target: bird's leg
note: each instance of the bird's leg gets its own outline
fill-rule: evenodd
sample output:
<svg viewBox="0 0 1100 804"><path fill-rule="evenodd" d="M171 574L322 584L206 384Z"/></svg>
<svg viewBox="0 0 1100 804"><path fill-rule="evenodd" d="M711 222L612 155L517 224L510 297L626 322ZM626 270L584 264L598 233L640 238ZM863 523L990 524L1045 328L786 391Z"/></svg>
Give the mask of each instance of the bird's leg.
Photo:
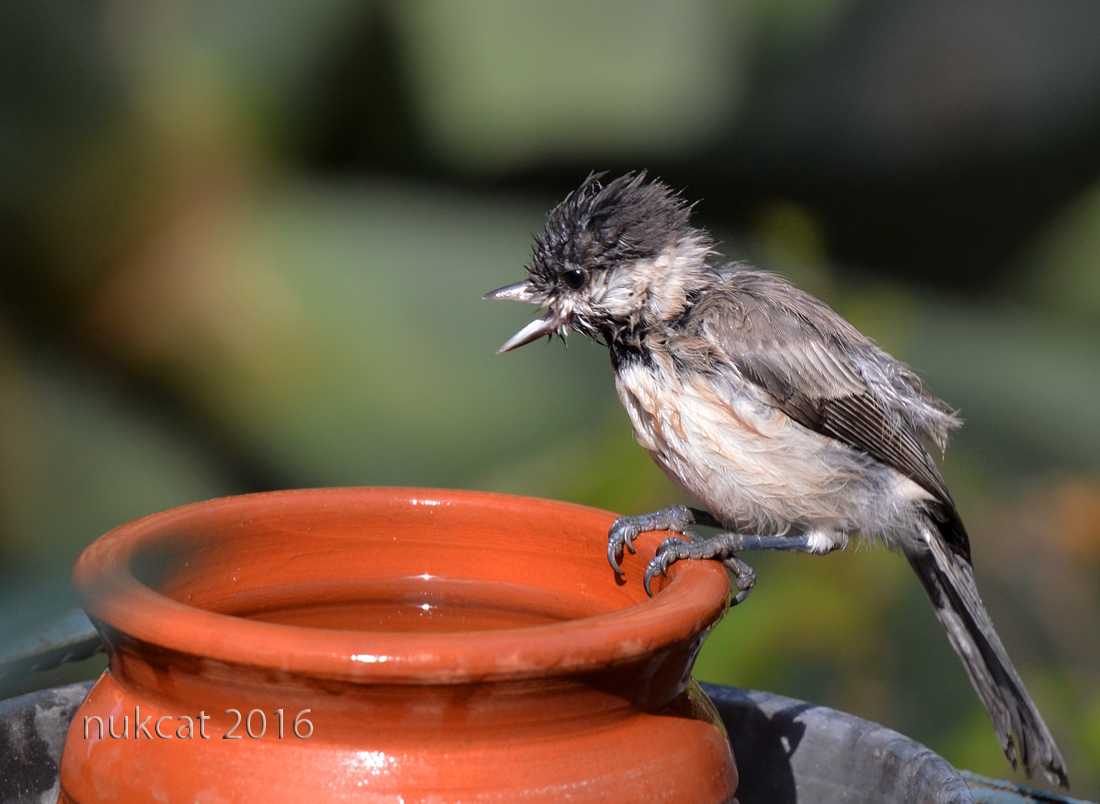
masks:
<svg viewBox="0 0 1100 804"><path fill-rule="evenodd" d="M778 550L821 554L844 548L847 542L846 536L840 535L834 536L812 531L798 536L790 535L766 536L741 534L728 532L718 534L710 539L689 541L673 536L660 544L655 557L648 565L642 582L647 593L652 595L650 585L653 578L659 575L667 575L667 571L675 562L685 559L720 560L735 573L740 594L734 599L734 604L741 602L748 595L755 581L755 573L736 557L736 553L752 550Z"/></svg>

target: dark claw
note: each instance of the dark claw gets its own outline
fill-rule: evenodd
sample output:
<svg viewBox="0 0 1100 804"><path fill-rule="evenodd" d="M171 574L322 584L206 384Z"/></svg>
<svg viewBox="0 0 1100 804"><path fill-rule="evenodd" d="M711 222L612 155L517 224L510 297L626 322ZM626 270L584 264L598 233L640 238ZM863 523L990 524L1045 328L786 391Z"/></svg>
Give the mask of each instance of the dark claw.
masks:
<svg viewBox="0 0 1100 804"><path fill-rule="evenodd" d="M741 604L748 596L756 584L756 572L749 566L732 555L723 561L724 565L734 574L735 585L738 591L731 602L731 606Z"/></svg>
<svg viewBox="0 0 1100 804"><path fill-rule="evenodd" d="M625 550L633 554L637 551L632 544L634 539L641 533L632 522L630 517L623 516L615 520L610 530L607 551L608 560L614 571L619 575L625 574L620 563Z"/></svg>
<svg viewBox="0 0 1100 804"><path fill-rule="evenodd" d="M690 509L681 505L675 505L668 508L646 514L635 516L621 516L614 521L609 531L607 554L609 563L616 573L620 575L625 574L620 564L625 551L636 553L633 542L639 534L653 530L662 530L682 533L690 540L697 538L690 531L690 526L695 520L695 513Z"/></svg>
<svg viewBox="0 0 1100 804"><path fill-rule="evenodd" d="M648 595L652 596L651 581L658 576L667 576L668 569L679 560L692 558L699 559L718 558L734 574L734 582L738 592L731 601L731 605L737 605L745 600L754 588L756 581L756 575L754 570L735 556L709 555L707 548L713 546L708 544L704 546L703 541L691 532L686 532L683 537L669 537L658 546L655 557L646 568L643 580L643 585Z"/></svg>
<svg viewBox="0 0 1100 804"><path fill-rule="evenodd" d="M666 575L666 570L660 558L654 558L647 567L643 579L643 586L645 591L649 597L654 596L651 587L651 582L654 577L658 575Z"/></svg>
<svg viewBox="0 0 1100 804"><path fill-rule="evenodd" d="M688 545L688 540L674 536L666 539L658 546L655 557L647 567L643 579L643 586L647 594L652 598L651 583L652 579L658 575L667 576L667 571L675 562L684 557L681 550ZM694 540L694 534L690 535L689 539Z"/></svg>

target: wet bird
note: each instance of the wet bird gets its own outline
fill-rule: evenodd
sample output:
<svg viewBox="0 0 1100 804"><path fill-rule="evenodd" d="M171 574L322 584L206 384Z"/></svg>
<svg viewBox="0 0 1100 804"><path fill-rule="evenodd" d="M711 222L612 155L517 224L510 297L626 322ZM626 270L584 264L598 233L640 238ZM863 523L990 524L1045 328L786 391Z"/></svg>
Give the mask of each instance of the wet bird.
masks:
<svg viewBox="0 0 1100 804"><path fill-rule="evenodd" d="M945 449L949 431L961 423L950 407L927 391L912 370L883 351L822 302L775 275L738 264L715 265L710 236L690 224L691 205L667 186L642 172L603 182L603 174L593 174L552 211L536 240L526 279L485 296L534 303L546 310L499 349L503 353L543 337L578 332L609 347L619 397L632 422L636 439L673 481L703 507L679 506L615 520L608 538L608 559L617 573L622 555L641 531L664 530L676 534L663 541L644 575L646 589L677 560L718 559L733 571L740 602L752 588L756 575L738 556L750 550L784 550L822 554L843 548L854 534L900 550L914 569L989 715L1007 760L1032 774L1038 768L1054 783L1068 787L1064 760L993 627L975 584L967 532L926 444ZM704 540L691 531L694 524L719 526L722 533Z"/></svg>

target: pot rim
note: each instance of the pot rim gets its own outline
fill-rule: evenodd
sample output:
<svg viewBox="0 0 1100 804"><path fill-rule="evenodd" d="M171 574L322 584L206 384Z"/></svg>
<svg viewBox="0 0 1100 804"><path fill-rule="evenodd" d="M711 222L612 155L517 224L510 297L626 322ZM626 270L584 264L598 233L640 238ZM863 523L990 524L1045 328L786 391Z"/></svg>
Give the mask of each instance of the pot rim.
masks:
<svg viewBox="0 0 1100 804"><path fill-rule="evenodd" d="M172 530L172 525L214 507L315 503L339 496L413 504L484 506L489 510L570 511L590 516L606 530L616 514L576 504L492 492L396 487L348 487L286 490L233 496L181 506L140 518L109 531L81 553L73 572L73 582L82 605L113 651L120 635L170 651L234 665L371 683L460 683L575 674L636 662L701 636L725 613L730 591L728 576L719 562L680 562L671 568L668 581L655 596L612 612L552 624L500 630L414 633L325 629L265 622L189 606L158 592L141 582L131 571L130 560L136 552ZM637 545L660 542L664 534L642 534Z"/></svg>

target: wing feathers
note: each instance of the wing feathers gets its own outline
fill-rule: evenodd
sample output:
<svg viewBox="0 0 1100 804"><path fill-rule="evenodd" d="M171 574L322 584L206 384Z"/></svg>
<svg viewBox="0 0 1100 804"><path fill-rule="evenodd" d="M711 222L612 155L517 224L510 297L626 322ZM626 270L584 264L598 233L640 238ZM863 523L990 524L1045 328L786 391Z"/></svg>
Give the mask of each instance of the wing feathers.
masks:
<svg viewBox="0 0 1100 804"><path fill-rule="evenodd" d="M941 442L953 419L946 406L926 392L913 372L878 348L826 305L769 274L736 267L696 308L688 323L748 380L768 392L782 411L803 426L836 439L911 478L934 498L939 519L958 520L951 497L921 438ZM959 525L952 547L966 558L970 554L965 532Z"/></svg>

